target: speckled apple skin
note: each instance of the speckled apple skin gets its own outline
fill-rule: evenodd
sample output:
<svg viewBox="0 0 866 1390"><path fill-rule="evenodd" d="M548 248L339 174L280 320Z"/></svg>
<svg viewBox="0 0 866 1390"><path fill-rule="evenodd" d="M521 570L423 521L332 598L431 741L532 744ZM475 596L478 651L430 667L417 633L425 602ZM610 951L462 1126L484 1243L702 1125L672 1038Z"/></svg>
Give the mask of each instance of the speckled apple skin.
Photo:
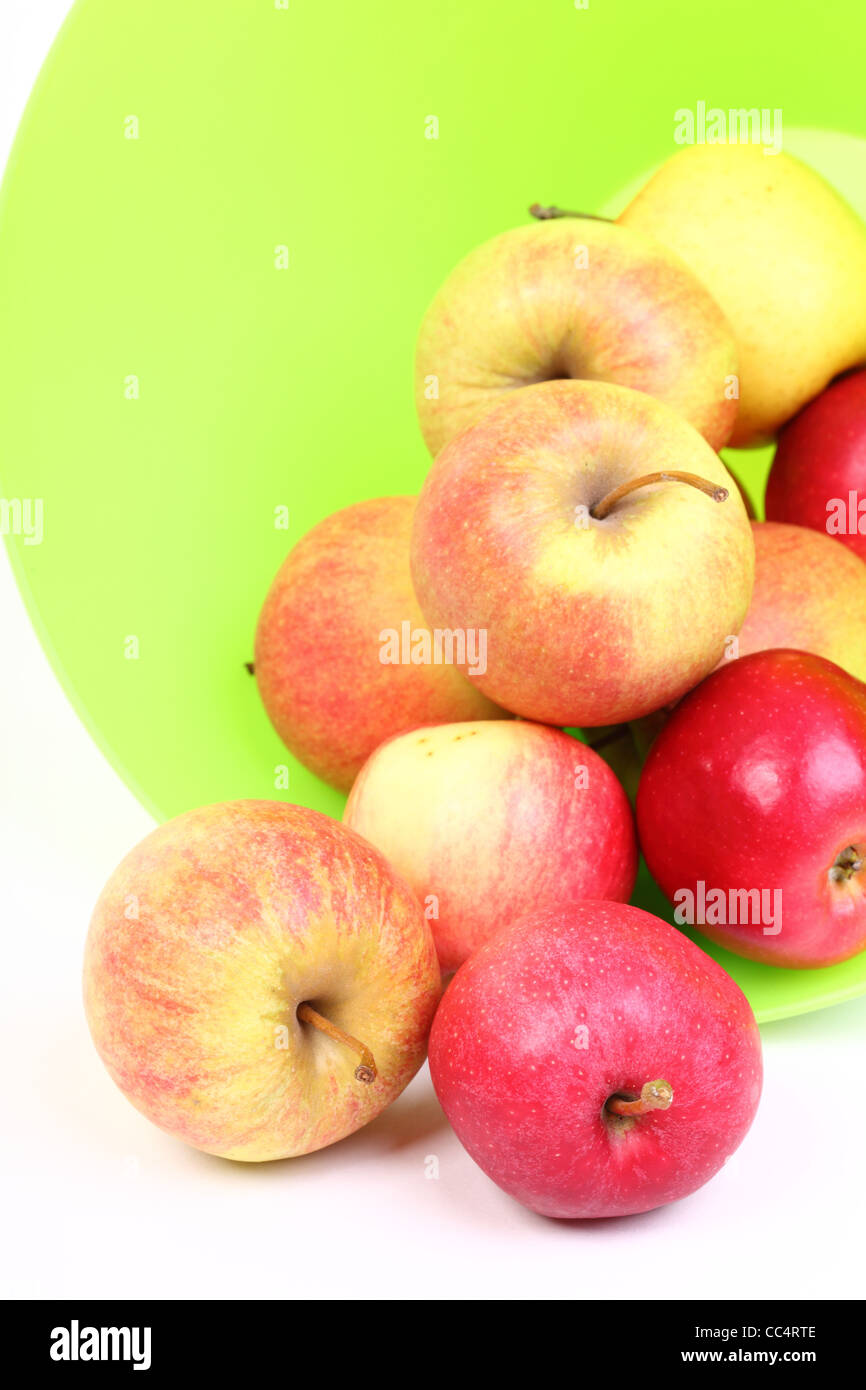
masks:
<svg viewBox="0 0 866 1390"><path fill-rule="evenodd" d="M637 799L639 840L651 873L668 898L703 881L707 889L782 890L782 931L765 935L763 922L704 925L699 930L732 951L763 963L809 969L841 961L866 948L866 881L862 872L841 887L827 877L838 854L849 846L866 846L866 686L818 656L794 651L767 651L740 658L712 675L677 707L654 743L642 773Z"/></svg>
<svg viewBox="0 0 866 1390"><path fill-rule="evenodd" d="M291 752L322 779L347 791L367 757L386 737L423 724L504 716L454 665L381 663L382 632L408 621L413 631L427 627L413 590L409 566L409 548L415 497L399 496L364 501L341 510L319 523L294 547L276 575L263 606L256 633L254 666L259 692L272 723Z"/></svg>
<svg viewBox="0 0 866 1390"><path fill-rule="evenodd" d="M341 825L312 810L279 803L240 801L196 809L156 829L123 860L105 887L93 915L85 949L84 1002L93 1041L112 1078L136 1108L159 1127L199 1149L236 1160L261 1161L308 1153L345 1137L375 1117L402 1091L424 1060L428 1031L440 993L440 975L431 934L412 892L376 850ZM356 1055L297 1019L297 1006L305 1000L372 1049L380 1074L370 1086L355 1080ZM287 1047L278 1046L278 1029L287 1028Z"/></svg>
<svg viewBox="0 0 866 1390"><path fill-rule="evenodd" d="M742 498L722 462L696 431L667 407L647 395L602 382L549 382L516 392L443 450L430 470L417 505L412 540L412 570L416 592L427 621L436 627L483 628L488 632L487 669L477 683L496 703L530 720L564 726L612 725L645 715L682 696L722 659L727 637L738 632L748 610L754 572L754 544ZM727 500L718 503L692 486L663 481L636 489L598 522L588 514L613 488L647 473L668 470L688 471L728 490Z"/></svg>
<svg viewBox="0 0 866 1390"><path fill-rule="evenodd" d="M627 900L633 888L637 866L637 847L631 808L617 777L594 751L557 729L520 721L492 721L419 729L389 741L374 753L352 787L343 820L377 847L408 881L426 908L443 971L453 970L500 929L541 903L560 903L581 897Z"/></svg>
<svg viewBox="0 0 866 1390"><path fill-rule="evenodd" d="M737 369L733 333L717 303L677 256L646 235L601 220L567 218L530 224L508 231L477 248L456 267L433 300L421 327L416 354L416 401L424 439L433 454L517 388L555 378L604 380L645 392L665 402L690 422L716 450L726 443L732 431L739 403L730 397L730 382ZM438 393L430 390L430 377L438 382Z"/></svg>
<svg viewBox="0 0 866 1390"><path fill-rule="evenodd" d="M689 1195L711 1178L743 1140L753 1120L762 1090L761 1037L748 1002L729 976L686 937L650 914L625 904L585 901L528 916L482 947L457 973L445 993L430 1036L430 1069L437 1095L461 1142L480 1167L506 1192L541 1215L563 1218L615 1217L643 1212ZM674 1090L670 1108L638 1117L622 1129L605 1116L605 1104L612 1095L638 1096L646 1081L666 1079Z"/></svg>
<svg viewBox="0 0 866 1390"><path fill-rule="evenodd" d="M827 534L828 504L832 499L840 499L847 505L849 492L855 492L859 504L866 500L866 370L859 370L835 381L782 429L767 483L765 507L767 520L797 524ZM858 527L835 537L866 563L866 518L858 518Z"/></svg>
<svg viewBox="0 0 866 1390"><path fill-rule="evenodd" d="M866 680L866 565L857 555L829 536L801 526L755 521L752 526L756 554L755 581L749 612L738 636L738 656L772 648L793 649L813 653L837 664L861 681Z"/></svg>

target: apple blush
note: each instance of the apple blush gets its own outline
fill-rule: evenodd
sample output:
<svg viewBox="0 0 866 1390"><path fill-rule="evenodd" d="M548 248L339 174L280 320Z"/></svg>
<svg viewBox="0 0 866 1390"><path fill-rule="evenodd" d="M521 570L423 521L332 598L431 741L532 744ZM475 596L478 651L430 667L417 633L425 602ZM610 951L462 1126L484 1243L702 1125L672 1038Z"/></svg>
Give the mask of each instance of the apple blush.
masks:
<svg viewBox="0 0 866 1390"><path fill-rule="evenodd" d="M761 1043L755 1018L744 995L723 969L679 931L639 908L614 902L584 901L526 916L481 947L456 973L436 1014L430 1038L430 1069L437 1095L462 1144L487 1175L515 1199L544 1216L563 1218L617 1217L643 1212L689 1195L709 1180L741 1143L754 1118L762 1085Z"/></svg>
<svg viewBox="0 0 866 1390"><path fill-rule="evenodd" d="M373 1119L400 1093L424 1061L428 1031L442 986L430 929L411 890L375 849L351 831L315 811L281 803L241 801L200 808L158 827L121 862L100 896L88 932L84 973L85 1008L93 1040L110 1075L132 1104L153 1123L199 1149L236 1160L261 1161L308 1153L341 1139Z"/></svg>

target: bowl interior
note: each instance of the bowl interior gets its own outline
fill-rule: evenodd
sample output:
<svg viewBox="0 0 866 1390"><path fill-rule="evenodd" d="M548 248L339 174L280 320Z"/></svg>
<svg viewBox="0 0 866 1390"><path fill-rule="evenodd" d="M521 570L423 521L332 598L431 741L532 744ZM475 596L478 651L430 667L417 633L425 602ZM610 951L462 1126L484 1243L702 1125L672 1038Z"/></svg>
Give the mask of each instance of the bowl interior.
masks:
<svg viewBox="0 0 866 1390"><path fill-rule="evenodd" d="M372 8L340 0L326 6L266 0L153 0L145 6L78 0L46 64L19 131L0 202L0 427L2 496L42 501L45 538L8 537L15 571L39 634L69 697L112 764L157 817L233 797L285 797L339 815L343 799L292 761L270 728L247 670L257 612L273 574L292 543L328 512L363 497L418 490L428 465L411 402L415 332L426 304L448 269L473 245L522 219L535 199L598 210L671 151L675 110L711 93L737 104L740 92L766 93L803 127L827 118L852 131L865 129L856 56L842 19L856 20L860 0L837 5L820 29L782 0L730 0L724 25L686 0L669 0L663 17L643 0L620 0L616 6L488 0L425 7L384 0ZM866 961L808 975L724 960L766 1019L866 989ZM864 142L808 131L789 138L864 206ZM766 451L736 463L757 497L768 461ZM642 885L637 900L651 906L652 885Z"/></svg>

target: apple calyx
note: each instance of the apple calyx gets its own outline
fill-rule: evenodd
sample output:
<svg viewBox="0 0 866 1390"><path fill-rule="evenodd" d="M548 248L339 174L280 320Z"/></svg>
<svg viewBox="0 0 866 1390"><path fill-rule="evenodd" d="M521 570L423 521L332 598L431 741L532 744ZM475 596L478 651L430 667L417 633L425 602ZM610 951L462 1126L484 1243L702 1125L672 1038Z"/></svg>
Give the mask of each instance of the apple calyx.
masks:
<svg viewBox="0 0 866 1390"><path fill-rule="evenodd" d="M631 1117L644 1115L655 1110L665 1110L671 1105L674 1093L670 1083L662 1078L644 1083L639 1098L630 1100L619 1094L612 1095L607 1101L605 1108L608 1113L623 1117Z"/></svg>
<svg viewBox="0 0 866 1390"><path fill-rule="evenodd" d="M679 471L661 471L647 474L619 485L591 508L589 514L594 520L603 520L619 501L639 488L663 481L672 481L684 483L699 490L716 502L723 502L729 497L729 490L689 472Z"/></svg>
<svg viewBox="0 0 866 1390"><path fill-rule="evenodd" d="M866 846L852 844L843 849L838 855L828 873L829 880L836 884L843 884L851 881L866 868Z"/></svg>
<svg viewBox="0 0 866 1390"><path fill-rule="evenodd" d="M305 1002L298 1006L297 1015L299 1020L310 1024L334 1040L344 1045L356 1053L362 1060L356 1068L354 1075L357 1080L365 1084L371 1084L377 1077L377 1068L372 1052L360 1041L339 1028Z"/></svg>
<svg viewBox="0 0 866 1390"><path fill-rule="evenodd" d="M599 215L565 210L553 205L546 206L536 202L530 206L529 212L532 217L540 221L562 218L572 218L604 221L613 223L613 219Z"/></svg>

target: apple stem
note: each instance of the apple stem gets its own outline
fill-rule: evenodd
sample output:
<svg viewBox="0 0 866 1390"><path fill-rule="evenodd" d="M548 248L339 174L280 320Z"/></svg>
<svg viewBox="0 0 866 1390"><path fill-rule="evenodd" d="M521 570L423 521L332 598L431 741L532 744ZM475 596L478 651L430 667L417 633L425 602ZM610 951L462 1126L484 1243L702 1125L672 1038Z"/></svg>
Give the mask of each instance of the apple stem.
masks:
<svg viewBox="0 0 866 1390"><path fill-rule="evenodd" d="M828 873L831 881L839 883L846 882L861 872L866 864L866 854L862 848L852 844L845 848L837 857Z"/></svg>
<svg viewBox="0 0 866 1390"><path fill-rule="evenodd" d="M644 1084L639 1098L630 1101L618 1096L611 1097L606 1104L606 1109L613 1114L627 1117L644 1115L656 1110L665 1110L671 1105L673 1098L673 1087L665 1080L659 1079Z"/></svg>
<svg viewBox="0 0 866 1390"><path fill-rule="evenodd" d="M729 490L689 472L677 471L661 471L647 474L624 483L614 489L590 509L590 516L597 520L604 519L618 502L637 489L657 482L670 481L682 482L699 490L717 502L724 502L729 495Z"/></svg>
<svg viewBox="0 0 866 1390"><path fill-rule="evenodd" d="M570 218L594 220L613 222L613 219L599 215L565 210L553 205L547 206L535 203L529 207L529 212L532 217L540 221L564 218Z"/></svg>
<svg viewBox="0 0 866 1390"><path fill-rule="evenodd" d="M354 1051L362 1059L355 1071L355 1079L369 1085L377 1078L377 1068L372 1052L360 1041L342 1030L315 1010L307 1003L302 1003L297 1010L297 1015L300 1020L311 1024L329 1037Z"/></svg>

